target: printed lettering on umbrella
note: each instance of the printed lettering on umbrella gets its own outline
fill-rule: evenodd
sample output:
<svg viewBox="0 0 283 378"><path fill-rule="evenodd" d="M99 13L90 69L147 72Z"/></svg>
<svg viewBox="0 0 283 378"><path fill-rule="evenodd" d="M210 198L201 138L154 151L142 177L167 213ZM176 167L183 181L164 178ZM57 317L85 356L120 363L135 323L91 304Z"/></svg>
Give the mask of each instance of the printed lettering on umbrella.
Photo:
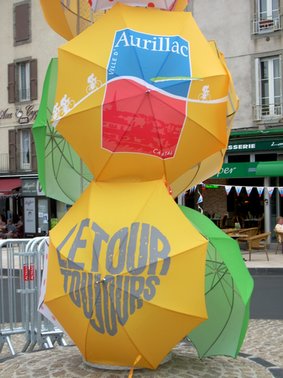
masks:
<svg viewBox="0 0 283 378"><path fill-rule="evenodd" d="M118 325L124 325L132 314L143 307L144 301L149 301L153 299L162 276L167 275L170 265L170 259L169 255L171 248L168 240L164 234L154 226L146 223L134 222L128 227L123 227L112 235L110 235L91 219L87 218L72 228L64 239L56 249L61 273L64 279L64 290L74 305L82 309L85 317L90 320L90 325L99 333L107 333L113 337L118 331ZM77 261L77 253L80 248L91 249L92 257L90 267L84 262ZM88 229L93 235L93 240L87 240L82 237L84 229ZM65 245L72 238L72 246L68 251L64 251ZM102 275L101 270L107 272Z"/></svg>
<svg viewBox="0 0 283 378"><path fill-rule="evenodd" d="M142 33L129 29L125 29L116 32L114 37L113 46L107 69L107 83L103 105L102 147L114 153L138 153L152 155L164 159L171 158L175 155L187 114L187 99L192 79L189 42L178 36L154 35Z"/></svg>

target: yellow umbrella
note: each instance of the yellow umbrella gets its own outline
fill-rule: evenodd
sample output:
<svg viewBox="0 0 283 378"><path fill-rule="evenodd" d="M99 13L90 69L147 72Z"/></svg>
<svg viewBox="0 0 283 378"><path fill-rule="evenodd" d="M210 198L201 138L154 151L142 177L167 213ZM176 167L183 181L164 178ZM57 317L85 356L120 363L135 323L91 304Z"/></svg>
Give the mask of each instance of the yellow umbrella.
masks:
<svg viewBox="0 0 283 378"><path fill-rule="evenodd" d="M162 180L139 183L92 183L59 223L50 233L50 246L48 258L47 288L44 302L79 348L86 361L97 364L109 364L123 366L133 366L136 360L136 367L156 368L169 351L189 332L206 319L206 312L204 296L204 279L207 242L186 219L168 192Z"/></svg>
<svg viewBox="0 0 283 378"><path fill-rule="evenodd" d="M66 39L69 40L76 36L90 26L105 13L103 9L108 9L110 4L112 7L117 1L102 0L102 6L98 5L100 1L84 0L40 0L41 6L46 20L50 27L59 34ZM185 9L188 4L188 0L177 0L175 1L157 0L157 2L163 3L163 7L167 7L167 3L172 8L171 10L181 11ZM155 0L151 1L138 0L134 1L130 0L125 0L126 4L135 6L139 4L142 6L159 6L155 4ZM107 4L103 7L103 3Z"/></svg>
<svg viewBox="0 0 283 378"><path fill-rule="evenodd" d="M158 10L129 7L118 3L100 20L77 37L60 48L58 54L58 82L56 100L53 115L54 125L58 130L74 148L98 181L120 180L124 178L134 180L148 180L165 177L169 185L201 161L224 148L227 142L226 113L229 78L226 70L198 28L191 14L186 12L166 12Z"/></svg>
<svg viewBox="0 0 283 378"><path fill-rule="evenodd" d="M219 58L229 77L229 88L226 115L227 138L225 148L220 150L203 160L198 162L196 165L172 182L170 186L172 191L172 195L175 197L182 192L198 184L217 173L222 166L228 143L234 117L239 107L239 99L236 92L231 74L227 66L225 59L224 54L218 49L215 41L210 41L210 44L214 52Z"/></svg>

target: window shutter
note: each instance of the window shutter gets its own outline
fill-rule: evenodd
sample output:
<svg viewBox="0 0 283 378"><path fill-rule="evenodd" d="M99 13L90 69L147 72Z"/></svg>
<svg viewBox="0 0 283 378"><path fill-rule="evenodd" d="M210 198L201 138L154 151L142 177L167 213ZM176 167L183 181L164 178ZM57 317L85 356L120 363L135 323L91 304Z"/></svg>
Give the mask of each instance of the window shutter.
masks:
<svg viewBox="0 0 283 378"><path fill-rule="evenodd" d="M16 130L12 130L14 129L10 130L8 135L9 139L9 168L10 172L15 172L17 167L16 160Z"/></svg>
<svg viewBox="0 0 283 378"><path fill-rule="evenodd" d="M15 84L16 65L13 63L9 64L8 65L8 103L14 103L16 99Z"/></svg>
<svg viewBox="0 0 283 378"><path fill-rule="evenodd" d="M30 61L30 92L31 100L35 100L38 98L37 89L37 59L34 59Z"/></svg>
<svg viewBox="0 0 283 378"><path fill-rule="evenodd" d="M15 44L20 43L28 42L30 39L30 4L28 3L21 3L23 4L15 5L14 12L14 20L15 24L14 29L14 40Z"/></svg>
<svg viewBox="0 0 283 378"><path fill-rule="evenodd" d="M32 171L37 171L37 163L36 152L34 140L33 135L30 129L31 146L31 167Z"/></svg>

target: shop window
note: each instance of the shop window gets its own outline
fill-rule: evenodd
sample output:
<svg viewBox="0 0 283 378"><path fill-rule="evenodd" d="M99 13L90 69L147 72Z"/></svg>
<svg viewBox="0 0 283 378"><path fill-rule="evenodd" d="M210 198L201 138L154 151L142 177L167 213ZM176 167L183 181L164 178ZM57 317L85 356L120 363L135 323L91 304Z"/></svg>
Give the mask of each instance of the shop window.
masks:
<svg viewBox="0 0 283 378"><path fill-rule="evenodd" d="M228 163L232 163L245 162L250 162L250 155L229 155L228 158Z"/></svg>
<svg viewBox="0 0 283 378"><path fill-rule="evenodd" d="M27 43L31 41L31 14L30 1L25 1L14 5L14 44L17 45Z"/></svg>
<svg viewBox="0 0 283 378"><path fill-rule="evenodd" d="M271 161L276 161L277 159L277 154L255 154L255 160L256 162Z"/></svg>
<svg viewBox="0 0 283 378"><path fill-rule="evenodd" d="M273 57L268 57L256 59L256 93L255 120L262 120L266 119L282 117L283 112L282 109L282 85L281 62L281 56L271 56Z"/></svg>
<svg viewBox="0 0 283 378"><path fill-rule="evenodd" d="M256 34L268 33L276 31L281 29L280 14L280 4L279 0L256 0L255 7L256 11L253 22L253 33Z"/></svg>
<svg viewBox="0 0 283 378"><path fill-rule="evenodd" d="M22 60L18 62L12 63L8 65L8 102L11 103L35 100L37 99L37 62L36 58L31 60Z"/></svg>

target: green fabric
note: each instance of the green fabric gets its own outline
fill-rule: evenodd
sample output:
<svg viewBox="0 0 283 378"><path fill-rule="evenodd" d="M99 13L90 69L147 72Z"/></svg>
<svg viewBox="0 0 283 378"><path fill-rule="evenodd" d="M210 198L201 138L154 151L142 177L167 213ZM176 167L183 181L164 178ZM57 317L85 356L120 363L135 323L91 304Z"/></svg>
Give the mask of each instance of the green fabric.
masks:
<svg viewBox="0 0 283 378"><path fill-rule="evenodd" d="M211 178L241 178L256 177L256 172L258 163L256 162L249 162L247 163L224 163L218 173Z"/></svg>
<svg viewBox="0 0 283 378"><path fill-rule="evenodd" d="M223 232L208 218L195 210L182 206L180 208L186 217L201 234L209 241L207 253L206 266L206 301L208 316L208 320L203 323L191 332L188 336L196 348L200 357L216 355L228 355L236 358L242 345L247 329L249 318L249 310L250 300L253 289L253 280L244 262L237 242L228 236Z"/></svg>
<svg viewBox="0 0 283 378"><path fill-rule="evenodd" d="M53 127L50 121L55 100L57 81L58 64L57 58L53 58L50 63L47 70L44 82L42 96L39 109L38 114L32 129L35 143L38 165L38 174L40 183L46 196L50 197L68 204L72 204L78 199L93 177L85 165L67 141Z"/></svg>
<svg viewBox="0 0 283 378"><path fill-rule="evenodd" d="M256 176L267 177L282 177L283 175L283 161L268 161L264 162L259 162L256 169Z"/></svg>

